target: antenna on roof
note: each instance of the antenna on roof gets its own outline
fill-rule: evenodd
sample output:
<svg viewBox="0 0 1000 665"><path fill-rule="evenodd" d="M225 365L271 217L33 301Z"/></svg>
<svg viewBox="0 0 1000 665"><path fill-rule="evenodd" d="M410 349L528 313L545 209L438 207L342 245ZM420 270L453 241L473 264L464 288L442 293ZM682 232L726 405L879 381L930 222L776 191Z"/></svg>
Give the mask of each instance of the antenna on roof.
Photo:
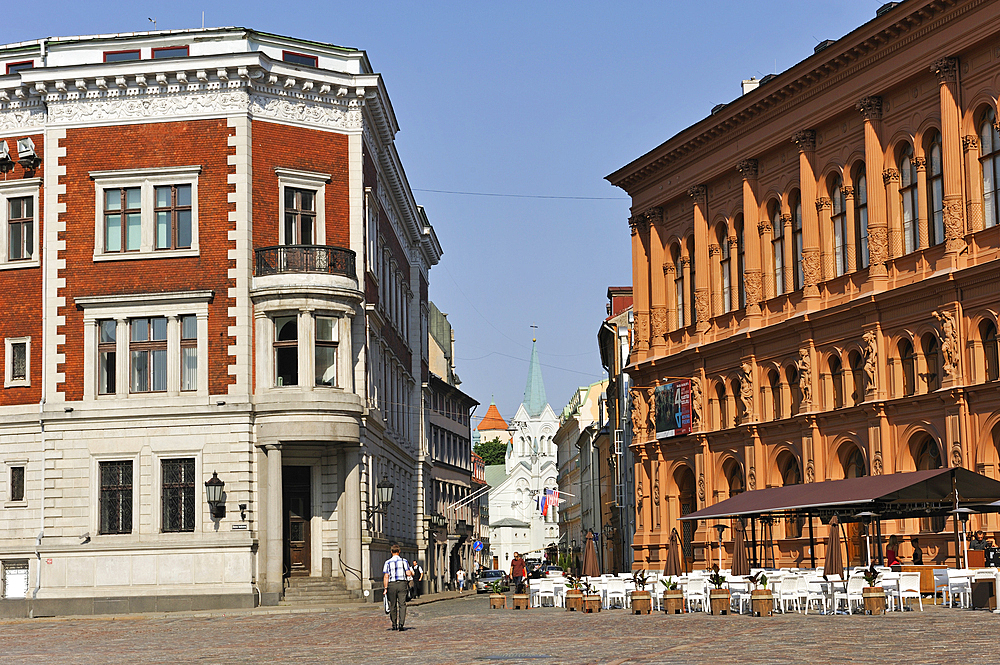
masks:
<svg viewBox="0 0 1000 665"><path fill-rule="evenodd" d="M201 26L203 30L205 26L205 13L206 12L202 11L202 24Z"/></svg>

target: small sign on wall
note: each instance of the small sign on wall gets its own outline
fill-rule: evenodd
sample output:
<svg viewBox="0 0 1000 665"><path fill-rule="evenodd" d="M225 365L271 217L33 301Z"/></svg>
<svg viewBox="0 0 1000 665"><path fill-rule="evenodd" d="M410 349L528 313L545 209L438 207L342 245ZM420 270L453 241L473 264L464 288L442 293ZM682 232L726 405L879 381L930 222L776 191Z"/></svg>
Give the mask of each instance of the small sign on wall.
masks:
<svg viewBox="0 0 1000 665"><path fill-rule="evenodd" d="M232 525L232 530L248 530L248 524L241 524L237 523Z"/></svg>

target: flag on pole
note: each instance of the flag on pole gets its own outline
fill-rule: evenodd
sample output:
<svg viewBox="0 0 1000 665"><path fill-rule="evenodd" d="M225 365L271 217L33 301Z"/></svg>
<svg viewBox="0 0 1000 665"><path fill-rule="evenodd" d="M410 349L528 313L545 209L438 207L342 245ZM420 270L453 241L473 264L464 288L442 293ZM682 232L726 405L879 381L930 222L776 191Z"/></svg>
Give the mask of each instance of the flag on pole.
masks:
<svg viewBox="0 0 1000 665"><path fill-rule="evenodd" d="M546 517L547 513L550 501L549 502L550 496L550 490L545 490L544 498L542 496L542 515Z"/></svg>

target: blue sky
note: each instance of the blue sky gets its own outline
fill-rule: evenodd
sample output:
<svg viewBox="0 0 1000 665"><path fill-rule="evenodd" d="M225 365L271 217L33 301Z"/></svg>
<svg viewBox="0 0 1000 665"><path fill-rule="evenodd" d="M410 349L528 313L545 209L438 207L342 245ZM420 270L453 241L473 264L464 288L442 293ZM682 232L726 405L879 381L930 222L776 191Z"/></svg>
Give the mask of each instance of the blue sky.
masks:
<svg viewBox="0 0 1000 665"><path fill-rule="evenodd" d="M365 49L376 71L382 73L401 128L396 143L417 201L424 206L446 252L431 274L431 297L455 327L457 367L463 390L482 403L476 415L482 417L493 395L502 414L509 419L522 399L533 333L537 337L548 401L558 414L578 387L604 378L595 339L605 312L607 286L631 283L628 198L603 178L740 94L740 80L782 71L809 56L819 41L839 38L873 18L882 0L703 0L699 2L312 2L145 2L111 3L82 0L58 3L43 11L31 3L9 3L0 26L2 44L42 37L149 30L181 28L206 26L238 26ZM521 195L531 198L445 194L425 190Z"/></svg>

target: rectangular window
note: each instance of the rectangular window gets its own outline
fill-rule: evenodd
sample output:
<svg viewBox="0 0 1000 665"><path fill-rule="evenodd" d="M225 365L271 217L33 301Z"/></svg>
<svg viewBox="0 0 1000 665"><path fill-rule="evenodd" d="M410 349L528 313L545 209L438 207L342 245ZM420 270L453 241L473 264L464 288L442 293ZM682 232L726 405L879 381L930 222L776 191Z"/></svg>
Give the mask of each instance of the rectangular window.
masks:
<svg viewBox="0 0 1000 665"><path fill-rule="evenodd" d="M337 319L332 317L316 316L315 321L316 332L315 337L315 349L316 385L335 387L337 382L336 377Z"/></svg>
<svg viewBox="0 0 1000 665"><path fill-rule="evenodd" d="M141 59L141 51L137 49L135 50L128 50L104 52L104 62L108 63L117 62L139 60Z"/></svg>
<svg viewBox="0 0 1000 665"><path fill-rule="evenodd" d="M191 458L162 460L162 532L193 532L195 525L195 460Z"/></svg>
<svg viewBox="0 0 1000 665"><path fill-rule="evenodd" d="M290 63L314 67L318 67L318 58L316 57L289 51L283 51L282 56L282 60Z"/></svg>
<svg viewBox="0 0 1000 665"><path fill-rule="evenodd" d="M104 247L106 252L139 251L141 241L141 189L137 187L104 189L104 220L105 240Z"/></svg>
<svg viewBox="0 0 1000 665"><path fill-rule="evenodd" d="M192 210L191 185L156 186L154 190L155 242L155 249L187 249L191 247L192 241Z"/></svg>
<svg viewBox="0 0 1000 665"><path fill-rule="evenodd" d="M10 500L17 502L24 501L24 492L25 470L25 466L12 466L10 469Z"/></svg>
<svg viewBox="0 0 1000 665"><path fill-rule="evenodd" d="M25 381L27 377L27 342L16 342L11 344L11 359L10 382L21 381Z"/></svg>
<svg viewBox="0 0 1000 665"><path fill-rule="evenodd" d="M192 391L197 390L197 318L193 315L181 317L181 339L180 343L181 351L181 391Z"/></svg>
<svg viewBox="0 0 1000 665"><path fill-rule="evenodd" d="M99 463L100 487L100 515L99 534L128 534L132 532L133 472L131 461L115 461Z"/></svg>
<svg viewBox="0 0 1000 665"><path fill-rule="evenodd" d="M33 63L32 59L27 61L23 61L17 62L7 63L6 68L6 74L12 74L24 70L33 68Z"/></svg>
<svg viewBox="0 0 1000 665"><path fill-rule="evenodd" d="M298 353L297 316L274 317L274 336L275 382L277 386L298 386Z"/></svg>
<svg viewBox="0 0 1000 665"><path fill-rule="evenodd" d="M28 590L28 571L29 573L28 560L5 560L0 562L3 572L3 598L26 598Z"/></svg>
<svg viewBox="0 0 1000 665"><path fill-rule="evenodd" d="M188 46L178 46L174 47L152 48L152 55L153 59L185 57L189 56Z"/></svg>
<svg viewBox="0 0 1000 665"><path fill-rule="evenodd" d="M99 358L99 394L116 394L116 353L117 347L116 342L117 322L113 320L103 320L98 322L99 336L98 350Z"/></svg>
<svg viewBox="0 0 1000 665"><path fill-rule="evenodd" d="M314 241L314 233L316 214L316 191L289 187L284 187L284 214L285 218L284 231L284 245L312 245Z"/></svg>
<svg viewBox="0 0 1000 665"><path fill-rule="evenodd" d="M133 393L166 391L167 364L166 359L167 353L166 334L167 322L165 317L131 319L130 325L130 338L131 382L130 389Z"/></svg>
<svg viewBox="0 0 1000 665"><path fill-rule="evenodd" d="M12 261L31 259L34 244L33 235L33 197L24 197L12 198L8 200L8 259Z"/></svg>

